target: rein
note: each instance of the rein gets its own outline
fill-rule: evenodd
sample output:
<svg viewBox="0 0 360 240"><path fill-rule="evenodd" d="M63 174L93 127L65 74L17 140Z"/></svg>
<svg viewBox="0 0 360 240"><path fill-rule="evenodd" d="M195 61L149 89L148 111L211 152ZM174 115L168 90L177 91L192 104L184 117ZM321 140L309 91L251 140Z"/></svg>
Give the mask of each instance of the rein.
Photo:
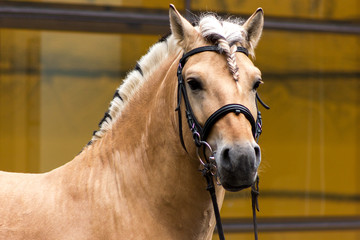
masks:
<svg viewBox="0 0 360 240"><path fill-rule="evenodd" d="M236 115L243 114L250 123L252 128L252 135L257 142L262 131L262 120L260 111L257 108L257 119L255 120L249 109L241 104L229 104L222 107L215 111L206 121L203 127L198 122L194 114L189 101L184 80L182 74L183 68L188 58L198 53L209 51L221 53L220 49L216 46L205 46L203 47L196 48L184 54L182 58L180 59L177 71L178 83L178 91L177 96L178 104L176 110L178 112L179 126L179 135L182 146L187 151L184 141L182 131L181 103L182 97L184 100L186 117L188 125L192 133L195 144L197 148L197 156L202 165L203 165L202 174L206 179L208 185L206 189L209 191L212 200L216 221L216 225L220 240L225 240L219 210L217 203L213 177L217 178L216 175L216 164L212 149L206 140L214 124L227 114L231 113L235 113ZM258 189L259 179L258 177L251 187L253 220L255 240L258 240L256 214L256 210L259 211L258 203L259 187ZM248 56L248 49L241 47L237 47L237 52L240 52ZM256 92L256 100L267 109L269 108L260 98ZM204 162L200 156L199 150L203 146L203 155L206 157ZM211 155L207 158L206 154L206 149L210 150Z"/></svg>

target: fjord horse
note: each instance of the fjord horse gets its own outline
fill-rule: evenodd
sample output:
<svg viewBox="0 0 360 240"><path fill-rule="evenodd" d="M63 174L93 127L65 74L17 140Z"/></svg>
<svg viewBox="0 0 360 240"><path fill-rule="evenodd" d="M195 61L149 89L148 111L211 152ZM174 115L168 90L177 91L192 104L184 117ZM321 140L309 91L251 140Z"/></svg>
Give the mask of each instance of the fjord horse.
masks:
<svg viewBox="0 0 360 240"><path fill-rule="evenodd" d="M256 89L261 82L261 73L243 51L252 55L261 35L263 26L263 13L260 8L245 22L237 19L225 20L210 14L203 15L195 27L182 17L171 4L169 12L172 35L155 44L139 61L135 70L129 73L123 83L117 90L99 129L81 153L65 165L44 174L0 173L0 239L67 239L200 239L211 239L215 224L211 201L205 189L206 183L198 170L202 167L198 160L199 154L187 122L183 98L179 98L177 71L180 57L198 47L210 46L211 51L204 51L188 57L180 73L192 111L199 126L203 126L210 115L223 106L230 104L245 106L249 113L233 112L226 114L216 121L208 132L207 142L214 151L215 172L222 186L215 186L219 206L223 203L225 189L235 191L251 185L255 181L260 160L260 149L254 138L253 127L248 118L250 113L257 120ZM182 112L180 119L175 109L179 104ZM205 151L200 156L207 155Z"/></svg>

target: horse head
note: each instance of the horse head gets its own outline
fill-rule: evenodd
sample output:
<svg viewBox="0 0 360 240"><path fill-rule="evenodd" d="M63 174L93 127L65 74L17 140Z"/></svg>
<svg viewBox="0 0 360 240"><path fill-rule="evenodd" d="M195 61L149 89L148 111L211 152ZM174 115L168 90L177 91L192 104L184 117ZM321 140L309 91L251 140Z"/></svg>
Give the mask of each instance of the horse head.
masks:
<svg viewBox="0 0 360 240"><path fill-rule="evenodd" d="M260 38L263 27L263 11L259 8L245 23L238 20L221 20L213 15L202 17L196 27L192 26L174 7L170 6L170 23L172 32L185 54L181 60L178 72L179 78L179 89L183 83L183 90L179 91L179 95L185 97L178 103L186 106L186 116L193 114L188 119L189 126L193 133L195 142L198 141L198 148L204 142L210 144L205 148L213 149L212 153L216 163L216 173L223 187L231 191L237 191L252 185L257 178L257 171L261 161L261 152L256 140L259 114L257 107L257 89L262 82L260 71L246 55L254 56L254 50ZM191 141L185 141L185 145L189 147L195 144ZM199 155L207 155L205 151ZM202 130L197 130L197 126Z"/></svg>

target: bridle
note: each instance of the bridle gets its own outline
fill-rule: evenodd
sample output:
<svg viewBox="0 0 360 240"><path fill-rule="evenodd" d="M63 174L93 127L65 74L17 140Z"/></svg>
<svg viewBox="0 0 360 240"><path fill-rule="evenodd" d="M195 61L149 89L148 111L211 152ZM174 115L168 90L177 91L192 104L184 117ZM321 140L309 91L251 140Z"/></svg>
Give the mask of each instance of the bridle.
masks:
<svg viewBox="0 0 360 240"><path fill-rule="evenodd" d="M216 164L212 149L206 140L214 124L229 113L235 113L236 115L243 114L250 123L252 128L252 135L257 142L262 131L262 120L260 112L257 107L257 119L255 120L249 109L241 104L234 103L223 106L214 112L206 121L203 127L198 122L193 112L187 93L184 78L183 80L182 71L184 66L189 57L202 52L209 51L219 53L221 52L218 46L205 46L203 47L196 48L184 54L180 60L177 72L178 81L177 106L176 110L178 113L179 135L182 146L187 152L185 145L182 132L181 101L184 99L185 111L188 125L192 133L193 139L197 149L197 155L203 167L201 171L203 175L206 179L208 184L207 189L211 195L216 219L216 225L220 240L225 240L222 227L220 215L216 200L215 187L213 181L213 177L217 178L216 175ZM257 234L256 211L259 211L257 198L259 194L258 187L259 179L258 176L255 182L251 187L254 231L256 240L258 238ZM237 47L237 52L240 52L248 56L248 49L241 47ZM258 100L266 109L270 109L260 98L256 92L256 107ZM200 147L203 147L203 154L205 161L202 158L199 153ZM207 157L206 154L206 149L210 150L211 156Z"/></svg>

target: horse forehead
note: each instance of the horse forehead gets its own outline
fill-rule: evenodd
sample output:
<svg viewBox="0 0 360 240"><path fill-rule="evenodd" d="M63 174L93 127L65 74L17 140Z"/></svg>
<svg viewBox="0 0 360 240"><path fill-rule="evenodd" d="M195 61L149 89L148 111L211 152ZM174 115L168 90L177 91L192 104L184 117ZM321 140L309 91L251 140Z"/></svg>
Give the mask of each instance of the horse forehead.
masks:
<svg viewBox="0 0 360 240"><path fill-rule="evenodd" d="M250 58L245 55L241 53L239 53L236 55L236 59L237 65L239 69L239 74L245 74L249 76L261 76L261 72L254 64L250 59Z"/></svg>
<svg viewBox="0 0 360 240"><path fill-rule="evenodd" d="M212 51L205 51L194 55L191 57L194 63L208 65L208 66L219 65L226 65L226 61L225 56L216 52Z"/></svg>
<svg viewBox="0 0 360 240"><path fill-rule="evenodd" d="M229 70L227 63L226 56L215 52L207 51L209 52L203 52L195 55L191 57L188 65L192 65L192 70L199 72L203 72L208 74L226 76L231 76ZM239 74L249 76L260 75L261 77L261 72L245 54L238 52L236 54L236 63L239 69Z"/></svg>
<svg viewBox="0 0 360 240"><path fill-rule="evenodd" d="M261 72L246 55L240 52L236 53L236 62L238 69L240 81L236 81L231 74L227 62L225 55L214 52L208 51L210 52L202 52L195 55L189 58L188 62L185 66L185 71L187 76L195 77L199 77L206 82L207 87L212 89L212 91L216 90L221 91L228 91L235 88L242 93L241 89L249 87L252 83L254 79L261 78Z"/></svg>
<svg viewBox="0 0 360 240"><path fill-rule="evenodd" d="M220 76L225 77L231 77L230 73L228 69L225 57L221 54L214 52L202 52L191 57L188 62L185 66L187 74L188 73L195 74L199 74L207 78L218 77Z"/></svg>

